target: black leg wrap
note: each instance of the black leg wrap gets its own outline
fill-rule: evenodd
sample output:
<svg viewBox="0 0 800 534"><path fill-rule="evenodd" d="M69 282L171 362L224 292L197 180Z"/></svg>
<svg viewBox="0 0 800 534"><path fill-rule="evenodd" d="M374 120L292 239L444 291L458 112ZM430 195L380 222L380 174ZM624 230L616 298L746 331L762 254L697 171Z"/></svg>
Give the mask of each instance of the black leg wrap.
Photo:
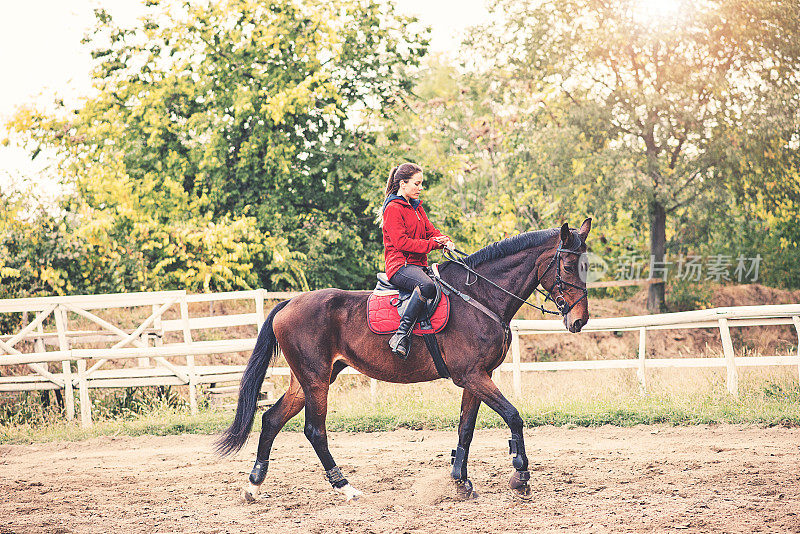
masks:
<svg viewBox="0 0 800 534"><path fill-rule="evenodd" d="M518 471L527 471L528 465L528 460L525 451L524 442L522 436L512 435L512 439L509 440L509 454L514 455L512 462L513 467Z"/></svg>
<svg viewBox="0 0 800 534"><path fill-rule="evenodd" d="M268 469L269 461L267 460L263 461L257 460L256 461L253 468L249 476L249 481L254 485L261 485L265 478Z"/></svg>
<svg viewBox="0 0 800 534"><path fill-rule="evenodd" d="M509 453L515 456L511 462L516 471L513 473L509 482L511 489L515 490L516 494L522 498L529 499L531 495L531 490L528 483L530 479L530 472L527 470L528 466L528 460L525 452L523 436L512 433L512 438L509 442Z"/></svg>
<svg viewBox="0 0 800 534"><path fill-rule="evenodd" d="M452 478L458 480L467 480L467 464L468 452L464 447L458 446L457 449L452 450L451 455L451 464L453 465L452 474Z"/></svg>
<svg viewBox="0 0 800 534"><path fill-rule="evenodd" d="M341 471L337 465L331 469L326 471L325 470L325 475L332 486L337 489L343 487L348 484L347 479L343 476Z"/></svg>

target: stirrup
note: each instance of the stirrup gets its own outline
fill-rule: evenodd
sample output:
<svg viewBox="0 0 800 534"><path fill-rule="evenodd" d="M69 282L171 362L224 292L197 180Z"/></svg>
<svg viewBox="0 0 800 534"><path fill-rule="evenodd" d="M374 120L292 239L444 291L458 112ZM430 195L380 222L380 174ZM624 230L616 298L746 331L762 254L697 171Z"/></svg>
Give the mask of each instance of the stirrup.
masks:
<svg viewBox="0 0 800 534"><path fill-rule="evenodd" d="M406 360L409 355L411 332L404 336L399 333L395 333L393 337L389 341L389 346L392 352L402 360Z"/></svg>
<svg viewBox="0 0 800 534"><path fill-rule="evenodd" d="M422 297L419 287L415 287L413 291L405 311L402 317L397 331L389 342L389 346L393 353L403 360L407 359L410 351L411 339L413 334L413 330L418 318L427 304L427 300Z"/></svg>

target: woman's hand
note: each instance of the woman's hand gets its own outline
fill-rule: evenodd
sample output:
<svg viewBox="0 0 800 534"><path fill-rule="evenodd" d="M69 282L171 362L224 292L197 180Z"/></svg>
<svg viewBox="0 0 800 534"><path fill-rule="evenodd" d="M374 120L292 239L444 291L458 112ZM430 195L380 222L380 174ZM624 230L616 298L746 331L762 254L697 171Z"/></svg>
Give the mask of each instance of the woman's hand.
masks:
<svg viewBox="0 0 800 534"><path fill-rule="evenodd" d="M450 250L454 250L454 244L451 239L447 236L441 235L443 236L434 236L432 239L444 247Z"/></svg>

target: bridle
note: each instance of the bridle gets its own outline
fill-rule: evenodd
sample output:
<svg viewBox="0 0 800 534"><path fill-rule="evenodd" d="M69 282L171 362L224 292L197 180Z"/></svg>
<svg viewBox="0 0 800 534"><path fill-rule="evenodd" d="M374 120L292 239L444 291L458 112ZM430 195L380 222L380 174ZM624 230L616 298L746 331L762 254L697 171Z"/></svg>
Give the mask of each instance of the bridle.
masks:
<svg viewBox="0 0 800 534"><path fill-rule="evenodd" d="M561 252L581 256L581 252L565 249L559 244L557 251L540 278L541 281L554 265L556 270L554 285L548 290L544 291L537 286L535 290L544 296L545 300L542 306L534 304L508 291L472 269L464 260L467 254L457 249L444 249L443 254L450 260L466 269L471 274L483 280L504 293L544 313L565 316L581 301L588 298L588 290L561 278ZM563 297L563 293L568 286L582 292L581 297L569 305ZM558 309L558 311L549 310L544 307L548 301L552 301ZM554 299L553 294L554 289L558 289L559 294Z"/></svg>
<svg viewBox="0 0 800 534"><path fill-rule="evenodd" d="M564 250L560 244L553 258L541 277L542 279L555 264L556 268L555 283L546 293L537 287L535 290L545 296L545 303L549 300L553 301L562 316L566 316L581 300L588 299L588 289L569 282L562 279L561 274L561 252L582 256L582 252L566 249ZM579 290L582 296L569 306L563 297L565 286ZM556 287L560 294L553 299L552 292ZM549 310L541 310L546 313L557 314Z"/></svg>

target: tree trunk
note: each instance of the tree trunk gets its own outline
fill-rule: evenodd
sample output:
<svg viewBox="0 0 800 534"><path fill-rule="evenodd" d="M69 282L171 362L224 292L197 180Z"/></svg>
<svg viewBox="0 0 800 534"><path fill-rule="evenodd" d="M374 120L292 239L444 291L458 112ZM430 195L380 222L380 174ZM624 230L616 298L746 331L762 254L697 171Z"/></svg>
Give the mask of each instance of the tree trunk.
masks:
<svg viewBox="0 0 800 534"><path fill-rule="evenodd" d="M666 244L666 236L665 232L666 222L666 214L664 206L656 199L652 199L650 206L650 237L651 265L662 266L665 258ZM657 283L649 286L647 308L650 313L660 313L664 309L665 283Z"/></svg>

